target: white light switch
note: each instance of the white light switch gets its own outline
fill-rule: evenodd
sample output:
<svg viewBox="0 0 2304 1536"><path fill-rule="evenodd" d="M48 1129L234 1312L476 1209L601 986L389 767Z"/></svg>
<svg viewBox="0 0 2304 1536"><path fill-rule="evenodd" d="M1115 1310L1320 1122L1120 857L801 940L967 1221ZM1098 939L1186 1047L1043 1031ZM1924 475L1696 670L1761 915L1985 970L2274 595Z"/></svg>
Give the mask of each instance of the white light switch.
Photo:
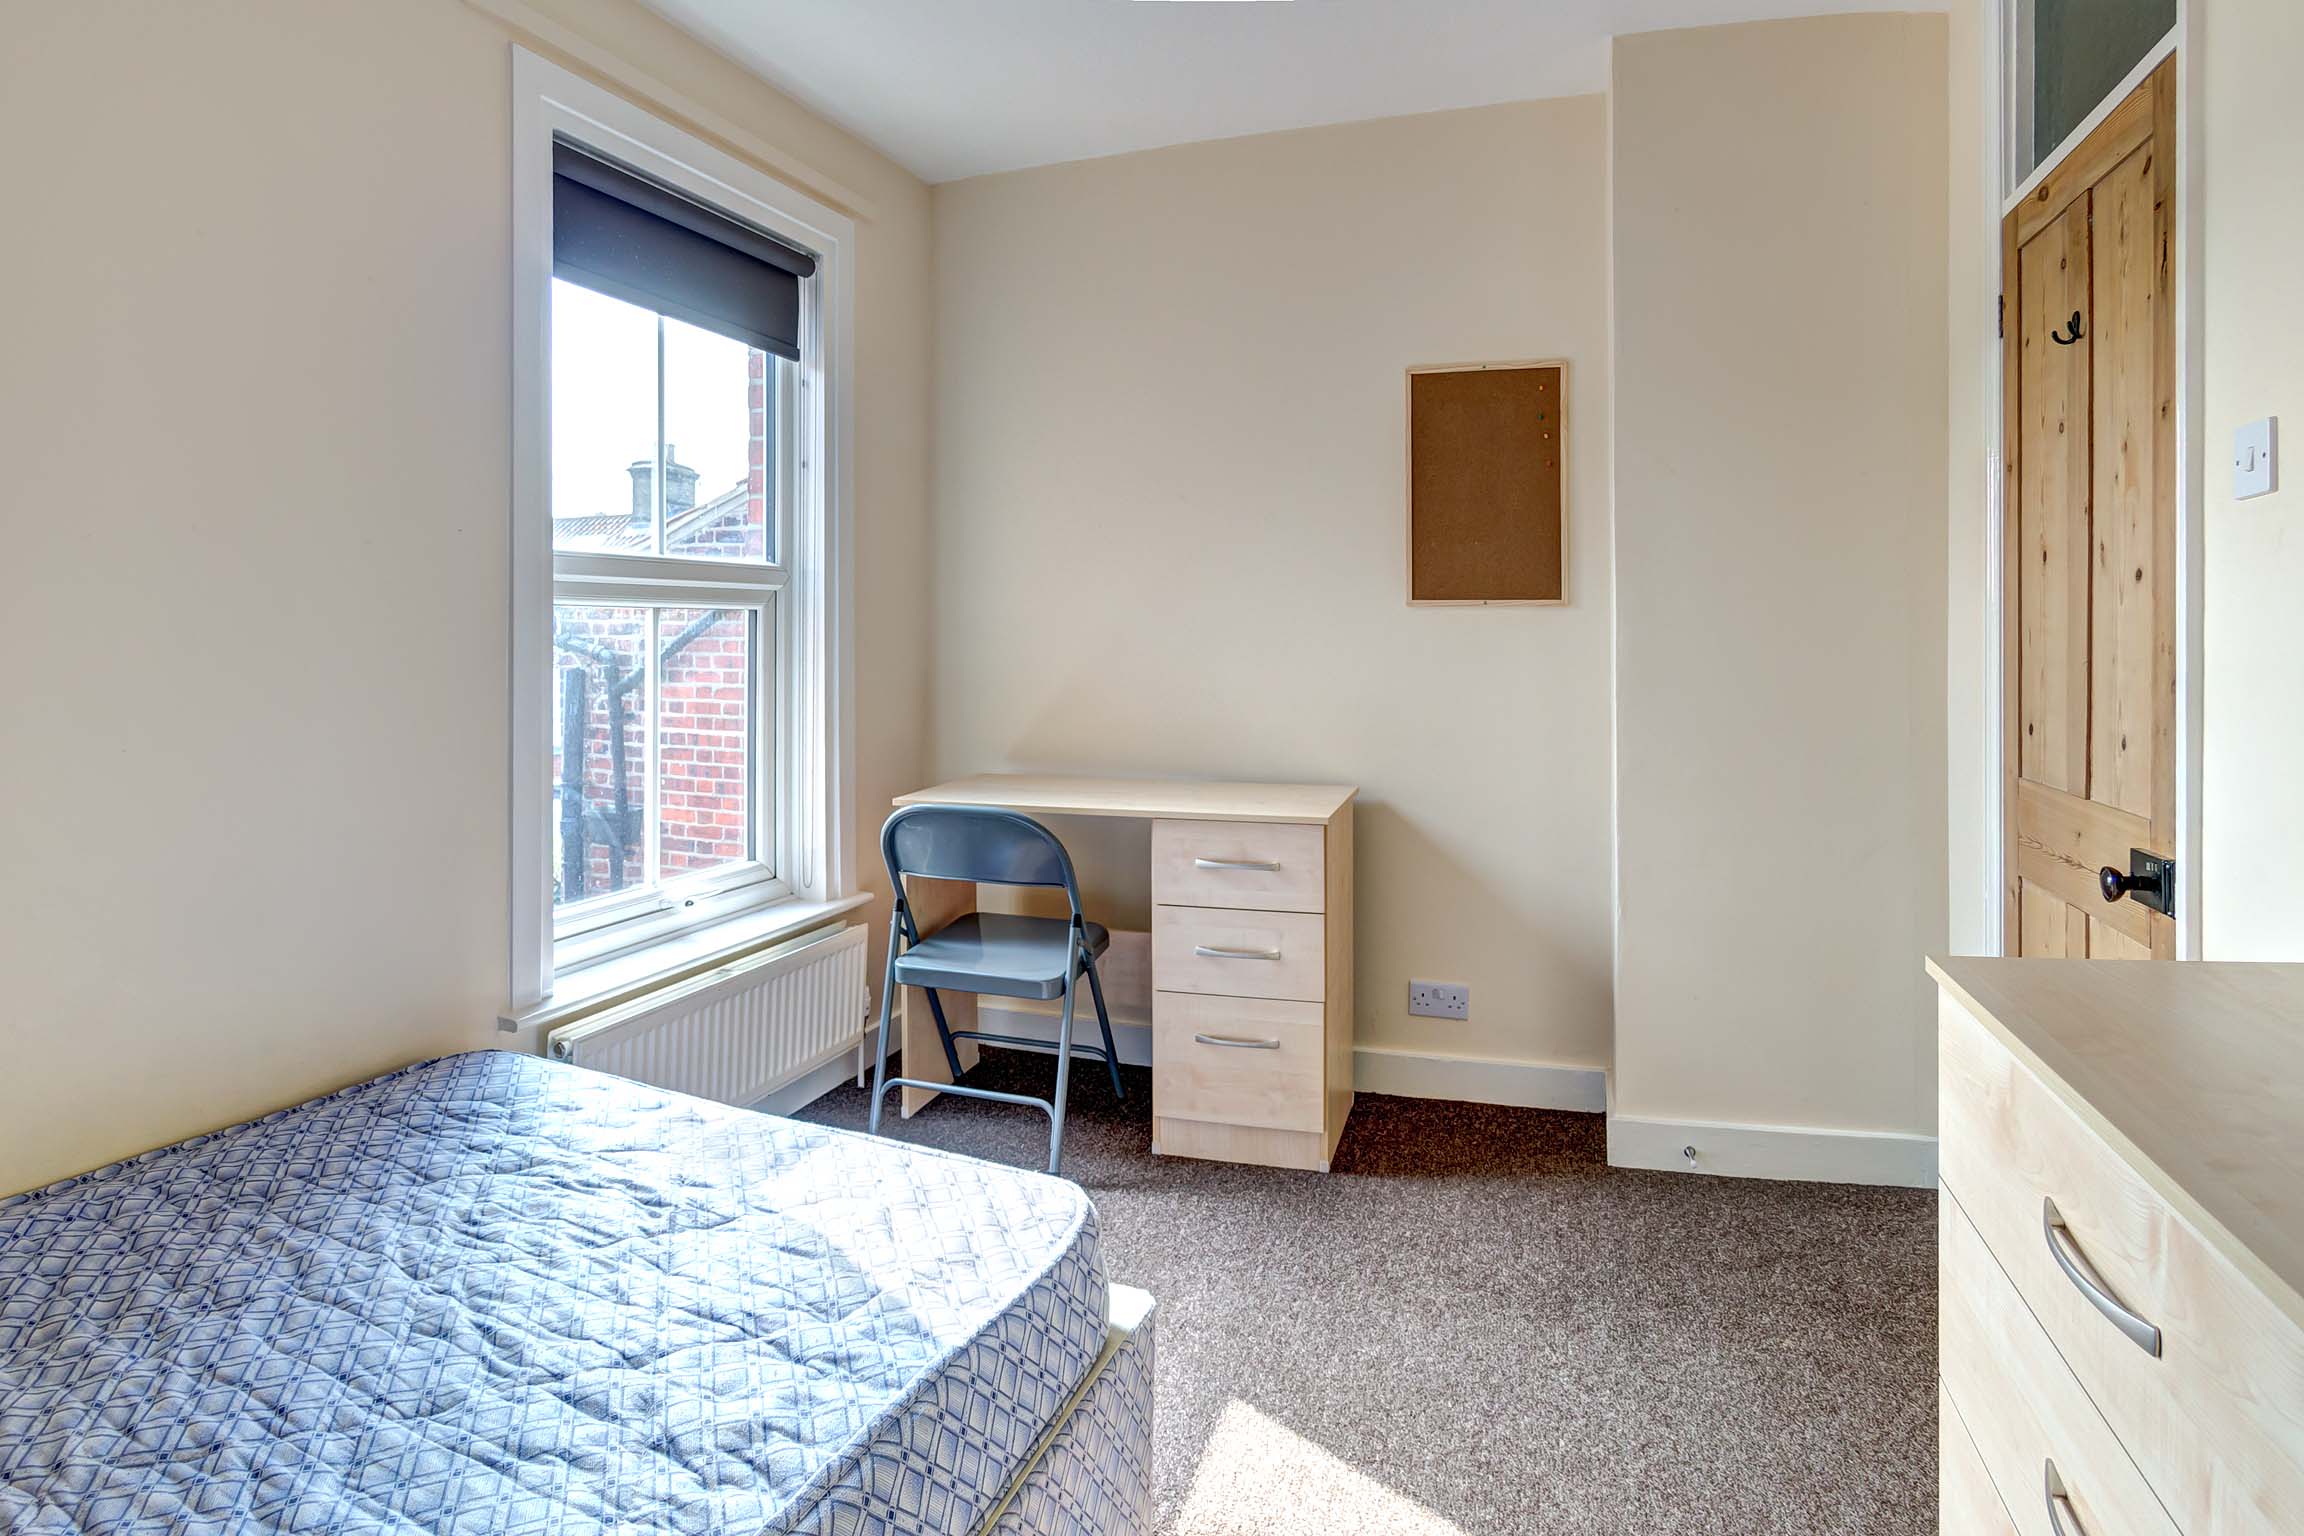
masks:
<svg viewBox="0 0 2304 1536"><path fill-rule="evenodd" d="M2276 447L2275 418L2268 417L2240 426L2235 435L2233 470L2233 495L2235 499L2247 499L2267 494L2276 489Z"/></svg>

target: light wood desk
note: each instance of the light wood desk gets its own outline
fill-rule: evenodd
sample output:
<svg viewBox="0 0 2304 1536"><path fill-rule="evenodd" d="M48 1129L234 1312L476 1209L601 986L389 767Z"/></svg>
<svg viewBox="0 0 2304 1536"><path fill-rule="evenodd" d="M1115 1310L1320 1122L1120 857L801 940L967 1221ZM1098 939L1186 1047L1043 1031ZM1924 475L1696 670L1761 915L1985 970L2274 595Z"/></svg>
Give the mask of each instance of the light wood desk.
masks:
<svg viewBox="0 0 2304 1536"><path fill-rule="evenodd" d="M997 774L958 779L895 798L894 805L988 805L1039 815L1152 820L1154 1152L1326 1171L1353 1102L1353 787ZM901 1044L906 1075L942 1081L950 1077L925 1004L906 1000ZM912 879L906 893L924 934L977 906L971 882ZM974 999L945 993L948 1020L957 1028L974 1027ZM931 1089L902 1092L906 1117L935 1096ZM963 1064L974 1065L974 1043L962 1043Z"/></svg>

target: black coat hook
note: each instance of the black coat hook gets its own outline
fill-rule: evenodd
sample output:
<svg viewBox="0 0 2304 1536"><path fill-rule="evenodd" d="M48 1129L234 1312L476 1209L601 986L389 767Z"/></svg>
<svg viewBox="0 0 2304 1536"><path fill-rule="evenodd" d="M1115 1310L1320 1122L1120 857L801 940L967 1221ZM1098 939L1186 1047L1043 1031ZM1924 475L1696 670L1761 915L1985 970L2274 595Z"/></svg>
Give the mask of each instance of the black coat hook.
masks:
<svg viewBox="0 0 2304 1536"><path fill-rule="evenodd" d="M2081 311L2074 311L2068 323L2070 334L2064 335L2052 330L2049 338L2057 344L2069 346L2076 343L2084 334L2082 326L2083 318Z"/></svg>

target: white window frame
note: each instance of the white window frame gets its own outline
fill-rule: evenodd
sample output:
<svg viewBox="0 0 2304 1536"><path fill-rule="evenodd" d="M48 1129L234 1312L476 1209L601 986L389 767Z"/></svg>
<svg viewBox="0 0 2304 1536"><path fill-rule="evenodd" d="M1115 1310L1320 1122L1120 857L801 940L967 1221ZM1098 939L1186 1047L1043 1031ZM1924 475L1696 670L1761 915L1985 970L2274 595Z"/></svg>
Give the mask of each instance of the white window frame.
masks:
<svg viewBox="0 0 2304 1536"><path fill-rule="evenodd" d="M853 795L851 545L854 223L829 207L586 80L518 47L513 49L511 776L509 1001L512 1015L539 1008L582 967L680 943L704 926L737 931L751 912L768 932L782 907L838 901L851 890L843 827ZM553 554L550 511L550 320L552 253L552 145L557 134L598 150L771 232L817 257L816 275L802 282L802 355L779 402L779 487L774 565L700 575L688 560ZM755 609L754 836L766 860L685 878L625 903L591 904L556 944L551 885L552 612L556 597ZM727 948L744 948L746 935L731 931Z"/></svg>

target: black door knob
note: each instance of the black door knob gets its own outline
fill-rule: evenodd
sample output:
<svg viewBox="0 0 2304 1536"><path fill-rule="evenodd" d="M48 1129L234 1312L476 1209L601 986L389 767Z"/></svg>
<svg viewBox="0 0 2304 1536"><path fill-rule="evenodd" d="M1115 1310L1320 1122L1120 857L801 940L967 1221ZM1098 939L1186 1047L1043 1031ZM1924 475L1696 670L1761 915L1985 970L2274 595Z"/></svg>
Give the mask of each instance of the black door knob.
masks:
<svg viewBox="0 0 2304 1536"><path fill-rule="evenodd" d="M2157 894L2160 882L2156 876L2141 876L2124 873L2111 866L2103 866L2099 872L2099 882L2105 902L2116 902L2131 891Z"/></svg>

